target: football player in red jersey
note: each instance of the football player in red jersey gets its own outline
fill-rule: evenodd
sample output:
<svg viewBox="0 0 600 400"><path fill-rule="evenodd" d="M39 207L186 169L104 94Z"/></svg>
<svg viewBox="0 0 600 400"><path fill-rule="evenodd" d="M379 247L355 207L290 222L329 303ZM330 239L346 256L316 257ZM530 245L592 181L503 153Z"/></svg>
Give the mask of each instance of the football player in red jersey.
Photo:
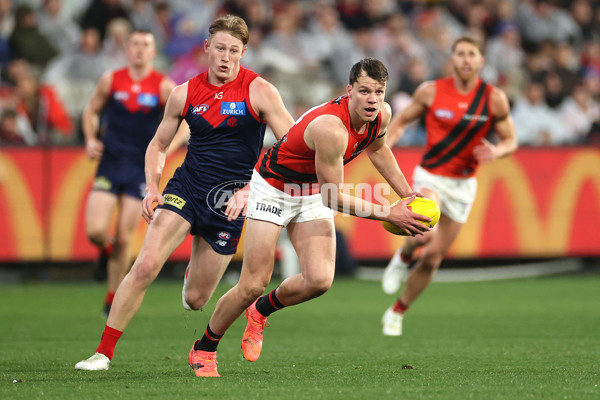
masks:
<svg viewBox="0 0 600 400"><path fill-rule="evenodd" d="M118 339L140 307L148 287L154 280L171 254L189 234L193 235L192 252L184 281L183 300L184 308L200 310L211 297L236 250L244 222L243 216L246 203L243 187L249 180L261 149L267 123L278 139L284 136L294 122L275 87L253 72L242 67L240 61L245 51L249 36L247 25L240 17L228 15L216 19L211 25L204 49L208 56L209 69L172 90L167 101L163 118L146 151L145 160L146 194L142 203L142 215L149 224L142 248L131 270L120 284L99 345L94 355L76 364L75 370L108 370ZM218 377L215 351L220 335L207 328L204 336L193 344L187 360L198 377ZM161 194L158 188L167 152L183 117L189 126L190 136L186 157ZM240 183L240 187L230 186L231 190L239 189L226 205L218 204L224 196L216 196L214 190L225 187L231 183Z"/></svg>
<svg viewBox="0 0 600 400"><path fill-rule="evenodd" d="M477 184L475 173L478 166L486 162L513 154L518 145L508 99L503 91L482 81L478 74L484 63L481 47L477 41L467 36L453 42L451 59L454 74L450 77L422 83L414 93L412 101L390 124L387 144L394 145L403 134L407 125L424 115L427 133L426 148L421 164L414 170L413 187L427 197L437 202L441 210L441 217L436 227L429 233L416 237L408 237L404 245L395 254L385 270L382 280L383 290L389 294L396 293L400 287L403 276L413 258L416 248L423 247L403 291L393 306L387 309L383 317L383 335L401 336L403 315L409 307L428 286L448 250L458 235L469 214L476 194ZM488 141L488 135L493 132L499 140L494 144Z"/></svg>
<svg viewBox="0 0 600 400"><path fill-rule="evenodd" d="M218 301L215 311L209 322L209 329L221 336L246 309L247 326L242 339L243 356L250 361L256 361L261 353L264 327L268 316L281 308L301 303L320 296L328 290L333 282L335 265L335 236L333 218L333 209L364 218L390 221L415 235L428 231L417 219L431 220L408 210L407 205L416 195L409 186L385 140L385 133L391 117L390 107L384 100L388 75L386 67L378 59L366 58L352 66L346 94L310 110L301 116L286 136L265 153L256 165L250 184L242 271L239 282ZM375 204L361 198L348 195L342 192L344 166L362 152L366 153L375 167L401 197L409 197L397 205ZM260 298L271 278L276 242L284 226L298 255L301 272L284 280L278 288Z"/></svg>
<svg viewBox="0 0 600 400"><path fill-rule="evenodd" d="M126 49L128 67L107 72L101 77L93 94L82 115L82 124L87 155L92 159L100 161L91 193L87 201L85 217L86 233L90 241L102 250L96 272L98 279L102 279L106 273L108 286L103 312L108 315L117 287L131 266L129 246L140 217L140 208L144 193L144 156L146 148L158 126L168 96L174 86L171 79L154 70L151 65L156 53L154 35L146 31L134 31L128 40ZM113 212L118 208L114 239L109 239L109 229ZM101 113L104 119L102 127L100 121Z"/></svg>

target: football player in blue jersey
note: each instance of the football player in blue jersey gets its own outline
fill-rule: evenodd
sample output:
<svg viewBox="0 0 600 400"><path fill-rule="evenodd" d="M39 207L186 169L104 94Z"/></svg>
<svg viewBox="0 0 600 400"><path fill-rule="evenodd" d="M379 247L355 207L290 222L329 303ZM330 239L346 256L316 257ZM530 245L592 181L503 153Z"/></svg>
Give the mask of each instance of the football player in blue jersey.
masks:
<svg viewBox="0 0 600 400"><path fill-rule="evenodd" d="M184 283L183 300L185 308L200 309L210 298L235 252L242 229L246 203L244 185L249 181L260 152L267 123L279 140L295 122L285 107L278 91L271 83L239 65L248 41L248 28L241 18L229 15L216 19L211 25L204 49L208 56L209 70L174 88L167 101L164 116L146 152L145 160L146 194L142 204L142 213L149 225L140 254L118 289L100 343L94 355L76 364L74 368L82 370L105 370L109 367L117 341L141 305L148 286L152 283L171 254L189 234L193 234L192 251ZM191 132L186 159L161 194L158 188L167 152L183 117L188 124ZM187 360L197 376L208 377L218 376L213 348L220 338L209 331L203 338L195 342ZM241 188L224 203L222 196Z"/></svg>
<svg viewBox="0 0 600 400"><path fill-rule="evenodd" d="M158 126L169 94L175 85L171 80L153 69L152 62L156 53L154 37L150 32L136 31L131 34L126 47L128 67L106 72L101 78L82 116L82 126L84 134L86 152L91 159L100 161L93 186L87 201L85 217L86 233L90 241L102 250L96 272L98 280L107 274L108 285L103 312L108 315L117 287L131 266L130 243L140 218L140 208L144 193L144 156L146 148ZM118 209L113 240L109 233L113 212Z"/></svg>

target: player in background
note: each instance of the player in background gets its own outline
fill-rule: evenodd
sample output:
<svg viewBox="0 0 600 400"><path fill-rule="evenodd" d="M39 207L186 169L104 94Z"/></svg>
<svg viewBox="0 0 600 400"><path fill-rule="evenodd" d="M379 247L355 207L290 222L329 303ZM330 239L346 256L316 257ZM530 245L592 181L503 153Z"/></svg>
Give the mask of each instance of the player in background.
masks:
<svg viewBox="0 0 600 400"><path fill-rule="evenodd" d="M204 45L209 67L207 71L174 88L168 99L164 116L146 152L146 194L142 206L142 213L149 226L141 251L132 268L119 287L100 342L95 354L75 365L75 369L90 370L105 370L109 368L117 341L140 307L147 289L154 280L171 254L189 234L193 235L192 249L183 289L183 303L186 308L198 310L209 300L237 248L244 221L243 217L247 190L239 190L222 209L219 203L223 196L214 196L214 190L233 182L244 188L249 180L261 149L267 122L278 139L284 136L294 122L275 87L253 72L240 66L249 37L247 24L241 18L228 15L214 20L209 29L209 36ZM184 163L178 168L161 195L158 188L167 152L182 118L188 123L191 133ZM208 377L218 376L215 357L203 350L212 336L208 331L203 339L196 341L190 352L188 360L196 375Z"/></svg>
<svg viewBox="0 0 600 400"><path fill-rule="evenodd" d="M239 282L219 299L203 340L207 345L201 349L216 358L216 351L220 338L246 308L247 325L242 341L242 351L246 360L255 361L260 354L262 346L262 332L268 316L276 310L315 298L326 292L333 282L335 265L335 233L332 209L367 218L390 221L416 235L429 230L415 219L422 217L408 210L406 206L415 196L403 175L384 137L391 115L390 107L384 100L388 73L384 65L378 60L367 58L354 65L350 73L347 94L310 110L300 117L289 133L265 153L256 165L250 184L242 271ZM372 163L398 194L409 199L401 202L396 206L378 205L342 192L344 165L360 154L364 149ZM289 237L298 255L301 272L284 280L276 290L260 298L271 278L277 241L283 227L287 228Z"/></svg>
<svg viewBox="0 0 600 400"><path fill-rule="evenodd" d="M131 265L129 250L131 240L140 218L141 203L144 196L144 157L145 151L159 124L169 94L175 85L170 79L153 69L152 62L156 53L155 41L152 33L138 30L130 35L126 47L128 67L107 72L101 77L89 102L83 111L82 124L87 155L92 159L100 160L93 185L87 201L85 217L86 233L90 241L102 250L96 273L107 274L108 287L103 312L108 315L116 289ZM108 235L114 209L118 209L114 239Z"/></svg>
<svg viewBox="0 0 600 400"><path fill-rule="evenodd" d="M383 317L383 335L401 336L403 315L409 307L431 282L447 251L458 235L469 214L476 195L477 185L475 174L478 165L510 155L517 149L517 140L508 100L503 91L482 81L478 74L484 63L481 47L477 41L468 37L461 37L453 43L451 59L453 72L451 77L425 82L418 87L411 102L390 124L388 142L390 147L399 140L408 124L425 115L427 134L426 148L421 164L414 169L413 187L429 198L437 202L441 210L441 217L435 228L425 235L407 238L402 248L398 249L383 273L382 284L384 292L394 295L400 287L403 276L413 258L416 249L424 246L406 283L405 288L393 306L386 311ZM486 139L492 131L500 140L494 145Z"/></svg>

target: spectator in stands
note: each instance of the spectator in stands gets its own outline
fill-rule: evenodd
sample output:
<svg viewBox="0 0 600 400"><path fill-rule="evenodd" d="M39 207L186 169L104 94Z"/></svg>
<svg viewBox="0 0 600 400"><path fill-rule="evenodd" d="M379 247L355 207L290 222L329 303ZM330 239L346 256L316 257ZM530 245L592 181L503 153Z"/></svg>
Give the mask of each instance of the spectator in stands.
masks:
<svg viewBox="0 0 600 400"><path fill-rule="evenodd" d="M532 81L527 84L524 95L517 99L512 112L519 144L522 145L539 146L544 145L558 145L564 142L563 129L559 120L545 102L545 89L542 83L536 81Z"/></svg>
<svg viewBox="0 0 600 400"><path fill-rule="evenodd" d="M27 116L30 124L36 131L40 143L62 143L69 140L73 135L73 126L72 121L63 103L52 86L48 84L40 84L32 72L29 68L24 68L14 77L15 83L16 107L17 112L21 113Z"/></svg>
<svg viewBox="0 0 600 400"><path fill-rule="evenodd" d="M600 121L600 107L598 101L592 98L591 94L587 87L582 84L578 84L571 95L565 99L564 103L559 110L559 117L565 130L565 139L564 143L573 145L584 144L588 134L591 130L593 125L596 121Z"/></svg>
<svg viewBox="0 0 600 400"><path fill-rule="evenodd" d="M12 5L12 0L0 0L0 67L10 61L10 49L9 38L14 28L14 16L11 11Z"/></svg>
<svg viewBox="0 0 600 400"><path fill-rule="evenodd" d="M548 40L558 43L565 42L574 42L581 41L582 36L580 28L570 14L564 10L559 8L555 5L553 0L535 0L531 2L525 1L518 2L518 13L517 11L518 22L528 49L533 49L542 42Z"/></svg>
<svg viewBox="0 0 600 400"><path fill-rule="evenodd" d="M99 33L102 42L104 40L107 28L110 21L116 18L124 18L129 20L129 15L121 0L91 0L90 4L84 12L81 19L81 26L85 29L91 27L95 28Z"/></svg>
<svg viewBox="0 0 600 400"><path fill-rule="evenodd" d="M119 69L127 66L128 62L127 55L125 50L127 42L132 30L131 25L126 19L120 18L116 18L109 22L105 39L102 44L101 57L104 59L107 69Z"/></svg>
<svg viewBox="0 0 600 400"><path fill-rule="evenodd" d="M70 18L62 12L62 0L43 0L42 8L38 10L37 15L38 23L40 31L47 37L50 42L56 46L58 51L62 54L69 53L75 51L79 43L81 32L80 27Z"/></svg>
<svg viewBox="0 0 600 400"><path fill-rule="evenodd" d="M36 15L32 7L26 4L20 4L15 11L15 27L9 39L12 56L14 58L22 58L39 69L43 69L58 53L57 49L39 29L37 22Z"/></svg>
<svg viewBox="0 0 600 400"><path fill-rule="evenodd" d="M100 34L95 28L88 27L82 31L80 47L76 52L60 56L48 66L43 81L54 85L69 114L76 122L78 132L77 139L83 143L83 138L81 134L79 121L84 108L92 94L97 81L107 68L103 57L100 51Z"/></svg>

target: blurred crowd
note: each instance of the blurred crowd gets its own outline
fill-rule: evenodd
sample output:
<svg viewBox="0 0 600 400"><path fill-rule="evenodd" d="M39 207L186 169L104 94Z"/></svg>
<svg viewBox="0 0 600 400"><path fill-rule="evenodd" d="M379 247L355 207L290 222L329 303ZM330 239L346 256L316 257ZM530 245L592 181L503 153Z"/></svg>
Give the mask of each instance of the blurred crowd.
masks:
<svg viewBox="0 0 600 400"><path fill-rule="evenodd" d="M519 141L522 146L600 145L600 0L411 0L34 0L0 0L0 145L83 145L79 118L101 74L108 69L124 67L127 62L123 46L131 29L144 29L155 33L159 53L154 66L180 83L207 69L203 46L209 26L215 16L230 13L242 16L250 27L250 42L241 63L277 85L290 112L297 117L309 108L345 92L350 66L364 56L374 56L384 61L390 72L387 99L396 113L406 106L415 88L423 81L448 75L450 48L453 41L463 35L474 36L485 45L486 64L482 72L482 79L505 90L510 99ZM421 123L410 128L398 145L420 145L424 143L424 128Z"/></svg>

